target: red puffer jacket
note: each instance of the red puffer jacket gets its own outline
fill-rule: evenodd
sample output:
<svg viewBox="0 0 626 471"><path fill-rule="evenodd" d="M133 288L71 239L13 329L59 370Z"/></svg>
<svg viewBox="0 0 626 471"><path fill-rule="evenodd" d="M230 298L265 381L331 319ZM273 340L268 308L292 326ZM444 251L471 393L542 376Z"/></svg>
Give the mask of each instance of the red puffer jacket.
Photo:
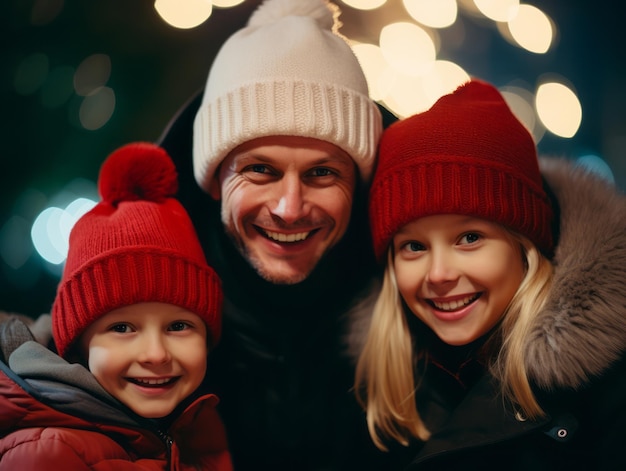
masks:
<svg viewBox="0 0 626 471"><path fill-rule="evenodd" d="M26 342L9 357L10 370L4 363L0 363L0 465L0 471L90 470L107 471L142 470L202 470L231 471L232 467L222 423L215 409L217 397L213 395L202 396L189 405L165 432L160 432L156 421L133 416L122 409L116 401L103 390L87 370L79 365L68 363L36 342Z"/></svg>

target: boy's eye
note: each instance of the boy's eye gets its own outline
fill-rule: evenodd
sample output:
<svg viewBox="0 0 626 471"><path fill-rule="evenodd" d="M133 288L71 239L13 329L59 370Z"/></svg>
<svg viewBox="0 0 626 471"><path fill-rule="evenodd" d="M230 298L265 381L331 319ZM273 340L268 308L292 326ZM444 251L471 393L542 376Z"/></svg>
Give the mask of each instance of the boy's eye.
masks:
<svg viewBox="0 0 626 471"><path fill-rule="evenodd" d="M404 249L410 252L416 252L424 250L424 246L420 243L419 242L411 241L412 242L408 242L404 245Z"/></svg>
<svg viewBox="0 0 626 471"><path fill-rule="evenodd" d="M175 331L181 331L186 329L189 328L189 324L186 324L188 323L181 321L171 323L170 330Z"/></svg>
<svg viewBox="0 0 626 471"><path fill-rule="evenodd" d="M113 325L110 330L111 330L118 333L125 333L130 331L130 327L126 324L115 324L117 325Z"/></svg>

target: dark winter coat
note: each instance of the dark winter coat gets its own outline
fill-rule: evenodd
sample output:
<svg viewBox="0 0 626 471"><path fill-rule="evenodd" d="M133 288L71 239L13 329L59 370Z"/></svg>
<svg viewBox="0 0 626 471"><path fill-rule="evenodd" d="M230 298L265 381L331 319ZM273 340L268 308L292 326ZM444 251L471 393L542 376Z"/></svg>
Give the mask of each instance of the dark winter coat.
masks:
<svg viewBox="0 0 626 471"><path fill-rule="evenodd" d="M344 351L347 313L361 293L366 293L376 267L368 237L364 192L359 188L350 226L342 241L321 262L306 280L295 285L276 285L263 280L241 256L223 230L219 203L202 191L194 180L192 168L192 122L201 98L197 96L174 121L160 143L171 155L179 173L180 188L177 196L189 213L195 225L208 260L222 279L225 295L222 338L212 357L209 367L209 381L220 398L219 411L224 420L235 467L239 471L266 469L309 471L313 470L386 469L386 464L376 460L389 458L374 448L367 433L364 415L352 394L353 366Z"/></svg>
<svg viewBox="0 0 626 471"><path fill-rule="evenodd" d="M412 443L413 456L407 470L561 470L626 470L626 257L626 198L604 181L560 159L542 159L542 173L557 203L558 241L554 258L555 276L547 304L536 320L527 338L528 359L526 368L546 417L538 420L528 420L502 401L497 383L481 362L466 356L471 350L440 346L434 354L417 397L418 409L433 433L427 443ZM356 321L353 341L363 341Z"/></svg>
<svg viewBox="0 0 626 471"><path fill-rule="evenodd" d="M81 471L166 470L197 470L230 471L232 467L226 445L225 433L215 408L217 398L211 394L200 397L187 406L167 430L161 430L157 421L141 418L126 409L103 389L87 369L77 364L70 364L37 342L28 341L17 348L8 359L9 365L0 361L0 459L0 471L38 471L55 470Z"/></svg>

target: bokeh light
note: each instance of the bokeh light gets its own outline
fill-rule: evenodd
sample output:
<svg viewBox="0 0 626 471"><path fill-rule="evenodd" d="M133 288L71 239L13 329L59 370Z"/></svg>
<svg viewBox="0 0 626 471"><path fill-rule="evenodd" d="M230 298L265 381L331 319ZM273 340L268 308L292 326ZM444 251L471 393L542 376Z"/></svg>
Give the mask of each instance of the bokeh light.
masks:
<svg viewBox="0 0 626 471"><path fill-rule="evenodd" d="M187 29L194 28L203 23L211 16L213 3L209 0L155 0L154 7L163 20L172 26L182 29Z"/></svg>
<svg viewBox="0 0 626 471"><path fill-rule="evenodd" d="M577 132L582 120L582 107L575 93L564 84L555 82L547 82L539 85L536 94L535 104L538 115L544 125L549 131L558 136L569 138L573 137Z"/></svg>
<svg viewBox="0 0 626 471"><path fill-rule="evenodd" d="M606 161L597 155L591 154L579 156L576 160L577 165L581 166L604 179L609 183L614 184L615 180L614 175L610 167L606 162Z"/></svg>
<svg viewBox="0 0 626 471"><path fill-rule="evenodd" d="M394 74L382 53L380 47L372 44L360 43L352 44L352 49L357 57L362 68L367 81L370 95L374 100L380 100L387 94L393 83L393 78Z"/></svg>
<svg viewBox="0 0 626 471"><path fill-rule="evenodd" d="M55 108L61 106L67 102L74 92L73 83L74 69L69 66L60 66L51 70L41 88L41 102L44 107L51 108Z"/></svg>
<svg viewBox="0 0 626 471"><path fill-rule="evenodd" d="M414 77L426 74L432 67L436 58L436 53L435 46L430 36L421 28L414 24L406 22L399 22L390 24L382 28L380 35L380 46L383 55L388 62L393 67L400 73Z"/></svg>
<svg viewBox="0 0 626 471"><path fill-rule="evenodd" d="M30 19L32 25L39 26L48 24L55 20L62 11L64 6L64 0L35 0L33 6Z"/></svg>
<svg viewBox="0 0 626 471"><path fill-rule="evenodd" d="M213 6L221 8L228 8L236 6L242 3L243 3L244 0L213 0Z"/></svg>
<svg viewBox="0 0 626 471"><path fill-rule="evenodd" d="M450 26L456 21L458 9L456 0L403 0L403 3L408 13L418 22L426 26L437 28L444 28Z"/></svg>
<svg viewBox="0 0 626 471"><path fill-rule="evenodd" d="M501 87L500 92L516 117L522 122L532 135L535 142L539 142L545 133L545 129L541 124L537 118L534 106L534 95L528 90L520 86L512 85Z"/></svg>
<svg viewBox="0 0 626 471"><path fill-rule="evenodd" d="M109 56L105 54L93 54L82 61L77 68L73 78L74 87L76 94L83 96L87 96L95 90L106 85L111 74L111 60Z"/></svg>
<svg viewBox="0 0 626 471"><path fill-rule="evenodd" d="M49 61L48 56L42 53L34 53L24 58L18 65L14 77L13 83L15 91L21 95L29 95L36 92L43 84L46 80L49 70Z"/></svg>
<svg viewBox="0 0 626 471"><path fill-rule="evenodd" d="M31 236L34 247L42 258L49 263L56 265L63 263L66 259L69 245L69 235L72 228L78 219L95 205L95 202L86 198L80 198L73 201L64 209L57 207L51 207L47 208L39 214L32 225Z"/></svg>
<svg viewBox="0 0 626 471"><path fill-rule="evenodd" d="M517 15L519 7L519 0L474 0L474 2L479 11L487 17L495 21L504 22L508 22Z"/></svg>
<svg viewBox="0 0 626 471"><path fill-rule="evenodd" d="M114 91L110 88L106 87L101 87L95 90L84 99L80 107L79 116L80 122L83 127L88 130L97 130L106 124L113 114L115 107L116 100Z"/></svg>
<svg viewBox="0 0 626 471"><path fill-rule="evenodd" d="M157 139L174 112L204 84L211 58L224 39L244 23L261 0L160 0L149 2L130 2L124 11L116 10L106 2L67 2L63 0L34 0L7 9L9 34L14 37L5 59L5 98L14 126L6 126L7 136L16 142L16 149L6 155L8 187L0 220L0 272L4 277L5 293L32 288L41 278L58 277L63 264L43 260L30 237L38 215L39 237L47 238L51 260L62 258L73 213L71 202L84 198L94 201L98 195L84 189L59 190L66 178L89 174L93 177L104 153L127 139ZM540 1L529 4L514 0L335 0L340 9L341 32L349 40L365 72L371 96L401 118L427 110L438 98L474 76L494 83L515 114L531 132L541 154L565 155L609 181L624 180L626 145L622 78L623 63L615 56L621 33L619 5L583 4L572 6Z"/></svg>
<svg viewBox="0 0 626 471"><path fill-rule="evenodd" d="M376 9L380 7L386 3L386 0L342 0L342 3L359 10L369 10Z"/></svg>
<svg viewBox="0 0 626 471"><path fill-rule="evenodd" d="M544 53L548 51L552 43L553 37L553 30L552 23L546 14L536 7L530 5L524 4L519 6L517 15L508 22L508 26L512 37L519 45L530 52L539 53Z"/></svg>

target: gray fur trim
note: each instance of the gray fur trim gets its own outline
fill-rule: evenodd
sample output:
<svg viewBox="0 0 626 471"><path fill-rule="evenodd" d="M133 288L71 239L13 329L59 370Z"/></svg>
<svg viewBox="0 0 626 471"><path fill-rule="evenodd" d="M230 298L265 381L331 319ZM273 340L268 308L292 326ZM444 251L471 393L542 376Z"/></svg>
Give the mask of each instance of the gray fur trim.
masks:
<svg viewBox="0 0 626 471"><path fill-rule="evenodd" d="M538 316L528 339L526 365L529 376L539 387L548 389L560 387L579 389L591 378L600 374L623 355L626 347L626 197L606 181L563 159L545 159L541 160L541 171L560 204L560 236L554 257L555 273L550 296L545 308Z"/></svg>

